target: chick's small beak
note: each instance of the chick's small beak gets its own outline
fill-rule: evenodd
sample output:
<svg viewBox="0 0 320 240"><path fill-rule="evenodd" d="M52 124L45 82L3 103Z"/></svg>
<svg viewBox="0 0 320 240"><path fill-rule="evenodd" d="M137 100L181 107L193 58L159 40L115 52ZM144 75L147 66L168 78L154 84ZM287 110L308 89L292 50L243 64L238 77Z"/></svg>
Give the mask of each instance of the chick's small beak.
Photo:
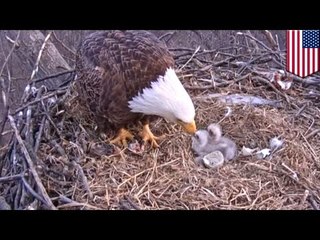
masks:
<svg viewBox="0 0 320 240"><path fill-rule="evenodd" d="M194 120L190 123L179 122L180 125L182 126L183 130L189 134L194 134L197 130L195 121Z"/></svg>

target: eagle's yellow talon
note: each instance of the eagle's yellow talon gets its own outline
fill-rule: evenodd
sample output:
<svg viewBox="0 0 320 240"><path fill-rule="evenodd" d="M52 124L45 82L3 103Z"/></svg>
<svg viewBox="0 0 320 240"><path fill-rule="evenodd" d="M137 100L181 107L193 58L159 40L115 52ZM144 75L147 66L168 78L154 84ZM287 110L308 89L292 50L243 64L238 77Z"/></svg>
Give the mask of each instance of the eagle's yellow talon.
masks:
<svg viewBox="0 0 320 240"><path fill-rule="evenodd" d="M125 146L123 147L127 147L128 146L127 141L127 139L132 140L134 137L129 131L123 128L121 128L118 133L117 137L110 141L111 144L115 144Z"/></svg>
<svg viewBox="0 0 320 240"><path fill-rule="evenodd" d="M159 145L156 140L160 140L166 136L164 135L158 136L154 136L149 127L149 124L145 124L143 127L142 131L138 134L141 136L144 143L145 144L148 140L150 143L152 148L158 148L159 146Z"/></svg>

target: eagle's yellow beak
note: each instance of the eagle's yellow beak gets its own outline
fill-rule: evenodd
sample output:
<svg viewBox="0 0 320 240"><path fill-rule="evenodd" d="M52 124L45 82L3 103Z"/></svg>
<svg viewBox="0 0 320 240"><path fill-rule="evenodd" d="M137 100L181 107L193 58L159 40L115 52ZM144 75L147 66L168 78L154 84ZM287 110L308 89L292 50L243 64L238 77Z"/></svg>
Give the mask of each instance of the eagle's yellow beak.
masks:
<svg viewBox="0 0 320 240"><path fill-rule="evenodd" d="M190 123L186 123L178 121L178 122L182 127L184 131L190 134L194 134L197 130L195 121L194 120Z"/></svg>

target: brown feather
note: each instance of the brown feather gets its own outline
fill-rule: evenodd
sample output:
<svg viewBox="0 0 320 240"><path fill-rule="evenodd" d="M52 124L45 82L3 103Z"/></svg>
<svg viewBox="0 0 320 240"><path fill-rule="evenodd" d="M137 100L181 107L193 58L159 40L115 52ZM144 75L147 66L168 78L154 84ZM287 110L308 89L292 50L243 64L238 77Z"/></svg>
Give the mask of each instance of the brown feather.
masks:
<svg viewBox="0 0 320 240"><path fill-rule="evenodd" d="M174 67L174 60L164 43L159 40L156 36L146 31L118 31L96 32L88 36L82 43L79 48L76 61L77 87L80 98L87 104L88 108L94 116L99 128L104 129L111 127L119 128L124 127L131 123L135 123L144 117L141 113L131 113L127 103L142 90L150 85L152 81L156 81L159 75L164 75L167 67Z"/></svg>

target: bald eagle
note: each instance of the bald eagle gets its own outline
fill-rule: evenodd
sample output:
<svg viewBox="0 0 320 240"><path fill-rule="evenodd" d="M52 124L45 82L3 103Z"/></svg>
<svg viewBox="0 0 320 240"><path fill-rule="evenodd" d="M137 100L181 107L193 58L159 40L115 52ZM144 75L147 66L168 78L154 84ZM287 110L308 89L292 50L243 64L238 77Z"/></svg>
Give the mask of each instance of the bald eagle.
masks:
<svg viewBox="0 0 320 240"><path fill-rule="evenodd" d="M179 80L174 69L175 62L166 45L153 34L147 31L98 31L87 36L81 44L77 52L76 65L76 84L79 97L85 103L94 117L99 129L105 131L109 128L118 129L118 135L110 142L126 146L127 140L133 139L133 134L129 132L128 125L142 122L143 128L140 134L144 142L150 141L152 147L158 147L157 141L159 138L152 134L148 124L159 117L164 118L171 122L180 124L187 133L192 134L196 132L195 115L195 108L189 95Z"/></svg>

